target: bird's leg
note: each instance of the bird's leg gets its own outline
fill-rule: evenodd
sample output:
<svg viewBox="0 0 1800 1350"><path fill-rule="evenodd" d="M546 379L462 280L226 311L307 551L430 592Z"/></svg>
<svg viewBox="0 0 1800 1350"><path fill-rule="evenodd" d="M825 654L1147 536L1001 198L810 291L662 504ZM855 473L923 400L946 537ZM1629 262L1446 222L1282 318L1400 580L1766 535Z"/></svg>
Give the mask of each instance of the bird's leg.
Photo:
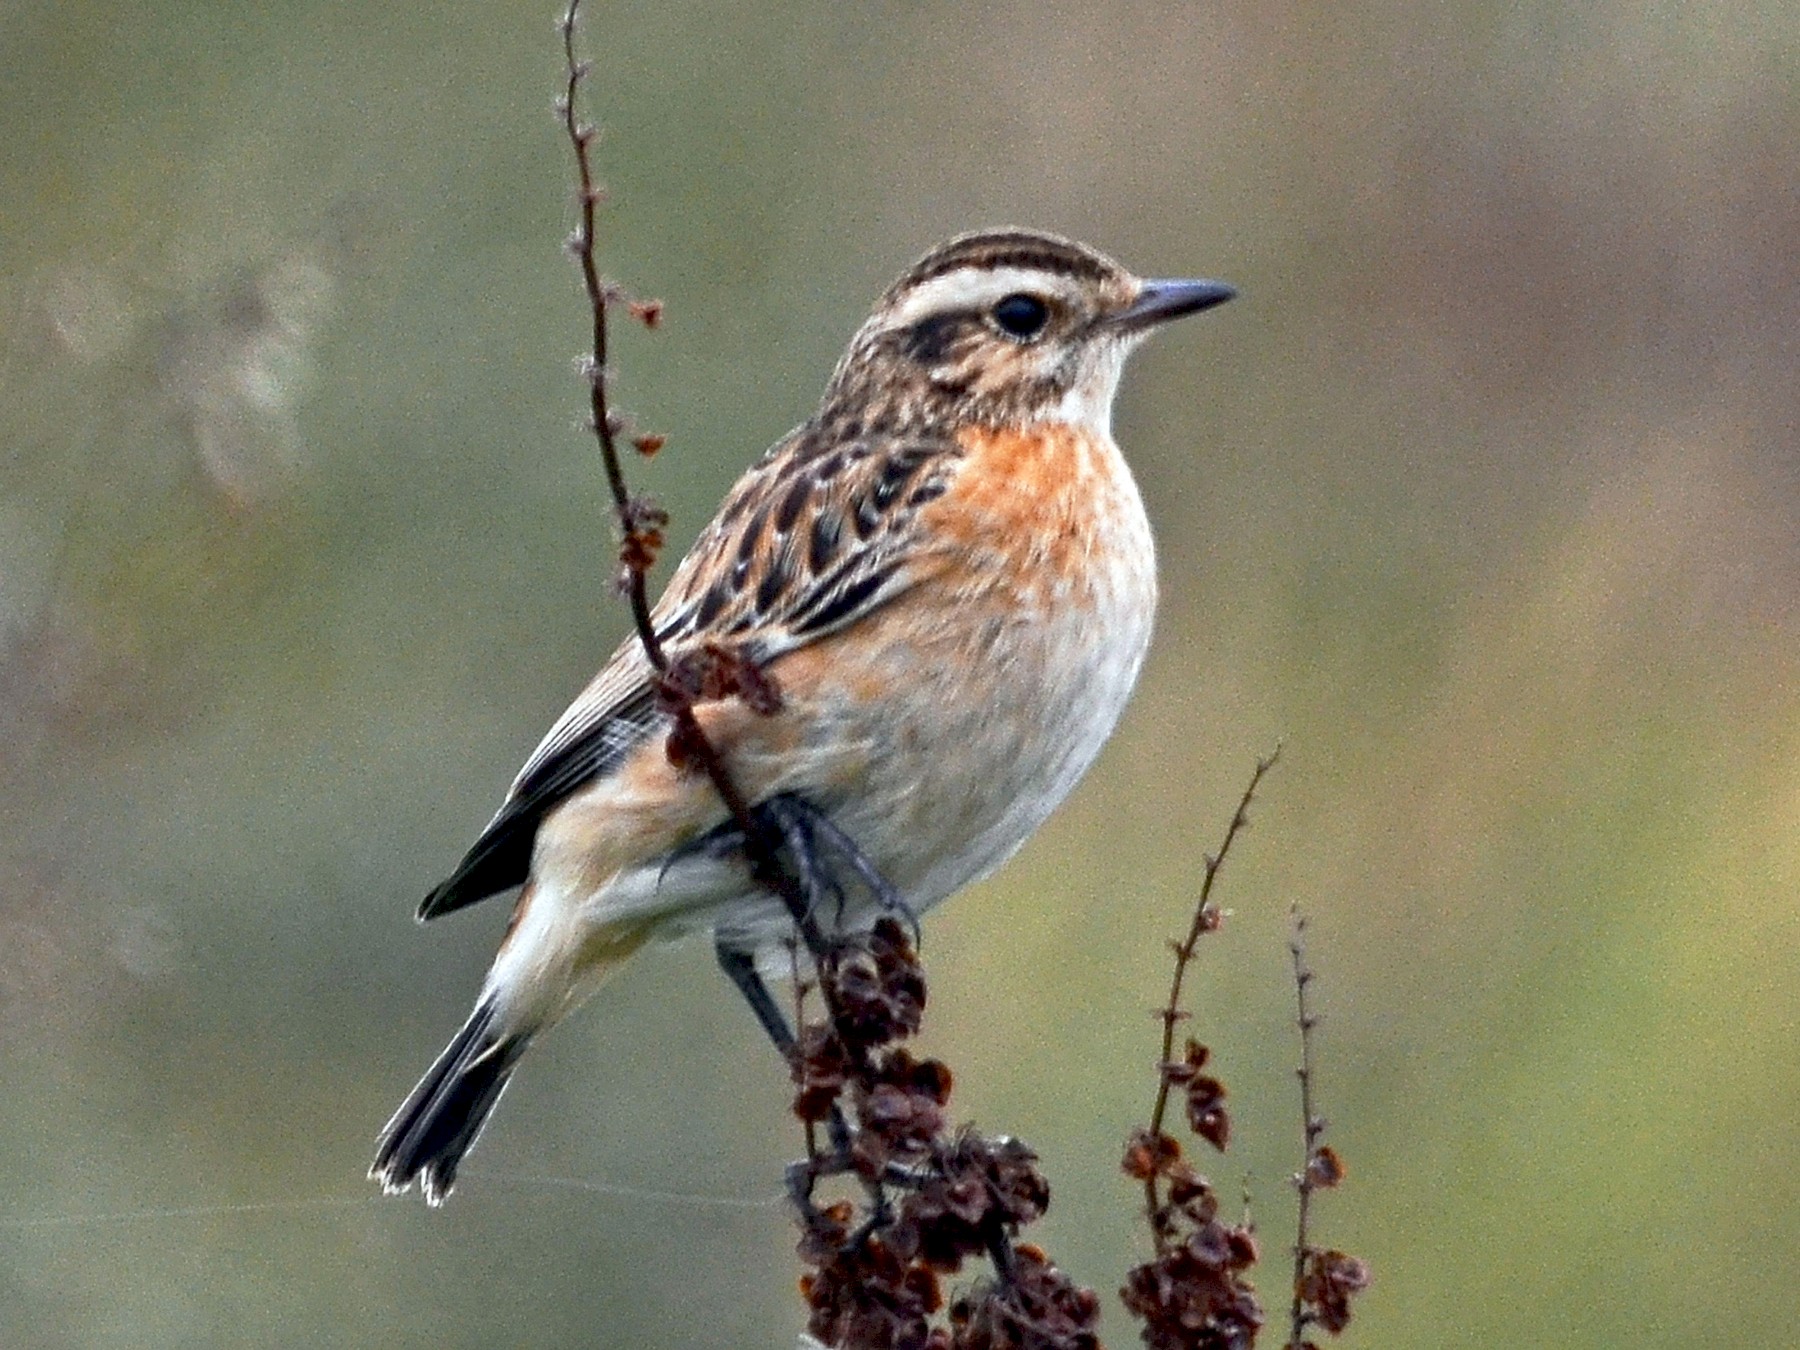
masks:
<svg viewBox="0 0 1800 1350"><path fill-rule="evenodd" d="M798 1052L797 1036L757 968L752 955L744 950L727 945L721 936L715 934L715 955L720 966L745 999L760 1024L779 1053L791 1063Z"/></svg>
<svg viewBox="0 0 1800 1350"><path fill-rule="evenodd" d="M718 964L743 996L776 1049L791 1066L798 1063L799 1049L797 1036L748 952L726 944L715 935L715 953ZM788 1187L796 1204L805 1212L811 1209L810 1195L819 1176L848 1169L853 1133L841 1109L834 1103L826 1122L832 1152L821 1160L805 1159L789 1168ZM881 1181L904 1188L916 1188L921 1179L918 1170L897 1162L888 1162L883 1169ZM886 1199L878 1183L870 1183L871 1197L885 1215Z"/></svg>
<svg viewBox="0 0 1800 1350"><path fill-rule="evenodd" d="M715 956L721 968L743 996L776 1049L791 1066L798 1066L800 1052L797 1035L756 966L752 955L742 949L730 946L715 933ZM850 1129L840 1110L834 1105L827 1124L834 1158L847 1158L851 1140Z"/></svg>
<svg viewBox="0 0 1800 1350"><path fill-rule="evenodd" d="M771 850L785 849L791 858L798 889L805 907L793 914L796 930L815 962L827 956L828 938L813 920L823 896L830 896L841 918L844 897L841 885L818 865L818 851L811 840L811 823L772 809L765 802L752 809L757 828ZM671 853L663 862L663 875L685 858L700 856L714 859L743 858L751 851L746 832L736 821L728 821ZM743 981L733 974L733 981L751 998ZM758 1018L768 1030L770 1020L759 1010ZM784 1041L770 1031L780 1049Z"/></svg>
<svg viewBox="0 0 1800 1350"><path fill-rule="evenodd" d="M845 890L823 856L827 849L856 876L882 909L903 914L918 939L919 922L897 888L890 883L856 843L824 811L797 796L783 793L754 806L757 824L767 829L786 851L806 899L808 916L817 912L823 899L829 898L835 909L837 927L841 927L846 899ZM720 966L738 989L774 1045L791 1066L799 1067L798 1037L756 967L753 955L715 935L715 954ZM794 1202L804 1215L812 1212L811 1192L820 1176L851 1170L852 1132L840 1107L833 1103L827 1123L831 1147L829 1155L802 1160L789 1169L788 1184ZM890 1210L882 1183L905 1187L919 1184L918 1170L892 1161L883 1168L881 1179L867 1179L875 1227L884 1221ZM716 857L746 848L743 830L728 824L697 843L698 848ZM811 954L822 966L828 953L815 947Z"/></svg>
<svg viewBox="0 0 1800 1350"><path fill-rule="evenodd" d="M851 836L824 811L796 794L779 794L756 806L756 814L782 838L814 908L821 894L831 896L841 925L845 896L842 886L821 859L821 844L827 845L863 884L882 909L904 915L917 942L919 938L919 921L899 890L889 882ZM879 1214L886 1214L886 1199L880 1188L880 1183L917 1188L922 1175L918 1169L892 1160L883 1167L881 1182L871 1182L871 1192ZM851 1134L841 1111L834 1105L829 1123L833 1152L830 1166L840 1169L848 1160ZM781 1015L769 998L768 1003L778 1020ZM752 966L749 975L761 983Z"/></svg>

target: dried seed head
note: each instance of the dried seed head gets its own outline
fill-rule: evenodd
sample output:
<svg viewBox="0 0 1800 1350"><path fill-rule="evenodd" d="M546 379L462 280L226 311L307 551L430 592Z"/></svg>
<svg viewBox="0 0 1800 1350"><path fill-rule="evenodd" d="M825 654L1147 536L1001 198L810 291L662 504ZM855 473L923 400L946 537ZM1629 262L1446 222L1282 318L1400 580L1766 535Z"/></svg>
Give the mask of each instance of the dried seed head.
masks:
<svg viewBox="0 0 1800 1350"><path fill-rule="evenodd" d="M1370 1269L1362 1260L1336 1250L1309 1252L1297 1291L1309 1317L1334 1335L1340 1334L1351 1321L1351 1305L1355 1297L1367 1289L1371 1281Z"/></svg>
<svg viewBox="0 0 1800 1350"><path fill-rule="evenodd" d="M1313 1187L1323 1189L1334 1188L1344 1180L1347 1171L1339 1154L1329 1145L1320 1145L1308 1159L1305 1175L1306 1182Z"/></svg>
<svg viewBox="0 0 1800 1350"><path fill-rule="evenodd" d="M1222 1152L1227 1146L1230 1133L1230 1119L1224 1104L1227 1092L1221 1080L1207 1075L1196 1075L1186 1085L1186 1110L1189 1124L1196 1134Z"/></svg>

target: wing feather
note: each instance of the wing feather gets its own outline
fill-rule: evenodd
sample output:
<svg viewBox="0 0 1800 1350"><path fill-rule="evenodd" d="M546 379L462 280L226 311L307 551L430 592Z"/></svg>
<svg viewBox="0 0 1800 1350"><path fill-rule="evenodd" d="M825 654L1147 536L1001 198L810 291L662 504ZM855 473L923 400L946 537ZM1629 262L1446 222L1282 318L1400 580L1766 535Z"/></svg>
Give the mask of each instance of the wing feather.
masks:
<svg viewBox="0 0 1800 1350"><path fill-rule="evenodd" d="M806 424L774 447L739 480L676 571L654 613L660 637L672 652L703 640L734 642L760 662L852 625L905 591L921 577L933 551L912 527L919 506L941 494L962 453L953 442L919 437L846 436L843 430ZM525 882L534 838L545 815L570 794L612 771L636 746L665 729L668 720L657 704L649 664L635 639L626 642L551 729L521 769L503 805L450 877L425 899L418 916L432 918Z"/></svg>

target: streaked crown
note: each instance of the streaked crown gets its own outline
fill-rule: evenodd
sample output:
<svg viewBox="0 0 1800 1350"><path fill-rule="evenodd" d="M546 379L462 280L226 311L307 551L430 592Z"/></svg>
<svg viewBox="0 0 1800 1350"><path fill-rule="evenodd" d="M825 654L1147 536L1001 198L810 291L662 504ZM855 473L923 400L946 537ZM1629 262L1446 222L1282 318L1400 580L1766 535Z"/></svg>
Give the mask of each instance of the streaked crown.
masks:
<svg viewBox="0 0 1800 1350"><path fill-rule="evenodd" d="M1109 432L1111 405L1127 354L1160 323L1231 298L1231 288L1215 282L1144 282L1098 251L1049 233L1004 228L958 236L928 253L886 291L840 361L826 393L821 416L897 426L969 423L1004 427L1055 419Z"/></svg>

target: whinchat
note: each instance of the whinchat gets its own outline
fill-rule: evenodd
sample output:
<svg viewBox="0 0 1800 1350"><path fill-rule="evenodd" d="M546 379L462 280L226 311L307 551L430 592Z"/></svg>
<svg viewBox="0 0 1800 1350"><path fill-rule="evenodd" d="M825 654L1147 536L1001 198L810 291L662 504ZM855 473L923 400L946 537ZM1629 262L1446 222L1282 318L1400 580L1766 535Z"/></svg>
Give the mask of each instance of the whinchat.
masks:
<svg viewBox="0 0 1800 1350"><path fill-rule="evenodd" d="M887 289L835 368L818 410L745 472L674 574L653 615L670 654L715 642L744 653L781 691L773 714L727 698L698 705L698 719L748 801L802 812L856 849L870 883L830 915L844 932L868 927L896 893L915 915L1001 865L1058 805L1095 759L1131 694L1151 636L1157 593L1152 537L1138 490L1111 432L1111 408L1127 354L1163 323L1229 300L1232 288L1207 280L1141 280L1093 249L1046 233L1012 229L965 234L931 251ZM706 775L675 763L666 746L670 720L639 642L624 642L527 759L494 819L418 913L427 919L521 886L512 921L469 1019L383 1130L371 1175L396 1193L418 1181L428 1201L440 1204L528 1043L589 996L611 970L648 941L710 930L720 959L779 1037L781 1017L760 981L791 969L793 921L780 900L751 881L721 799Z"/></svg>

